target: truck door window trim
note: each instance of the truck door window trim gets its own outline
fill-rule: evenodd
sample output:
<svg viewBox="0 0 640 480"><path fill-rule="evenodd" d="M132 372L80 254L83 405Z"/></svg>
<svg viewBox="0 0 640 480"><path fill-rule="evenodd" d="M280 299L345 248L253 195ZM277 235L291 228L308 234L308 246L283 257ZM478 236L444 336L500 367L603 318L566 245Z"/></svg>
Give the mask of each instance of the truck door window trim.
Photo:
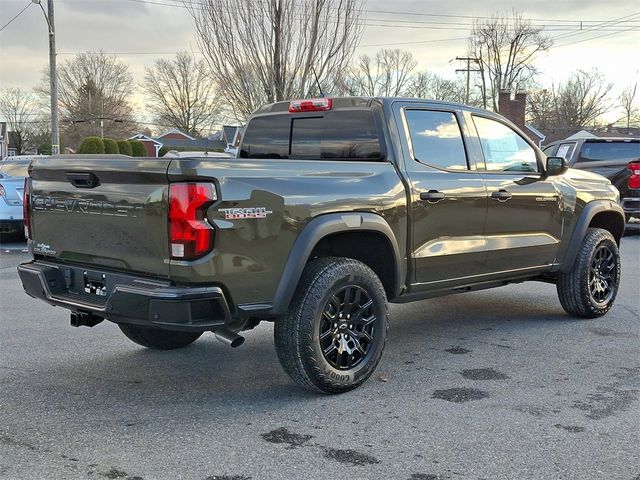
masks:
<svg viewBox="0 0 640 480"><path fill-rule="evenodd" d="M532 148L535 154L538 170L537 172L515 171L502 171L488 170L486 167L486 158L484 150L481 147L481 151L483 160L477 167L478 171L480 171L484 174L496 175L531 176L542 176L543 171L541 158L537 148L527 137L516 130L511 126L499 118L494 117L490 115L484 115L473 112L471 114L472 120L477 117L497 122L508 128L516 134ZM473 122L473 128L477 139L481 146L480 136L477 129L475 122Z"/></svg>
<svg viewBox="0 0 640 480"><path fill-rule="evenodd" d="M401 107L401 115L405 137L411 159L418 164L426 166L442 171L452 173L477 173L471 168L469 158L469 151L465 134L463 132L463 127L464 123L460 120L459 112L453 109L443 109L430 107L426 108L414 107ZM453 115L456 121L460 134L465 156L466 169L454 169L444 168L419 159L416 157L413 144L411 137L411 132L406 115L406 111L419 111L436 112L449 113Z"/></svg>

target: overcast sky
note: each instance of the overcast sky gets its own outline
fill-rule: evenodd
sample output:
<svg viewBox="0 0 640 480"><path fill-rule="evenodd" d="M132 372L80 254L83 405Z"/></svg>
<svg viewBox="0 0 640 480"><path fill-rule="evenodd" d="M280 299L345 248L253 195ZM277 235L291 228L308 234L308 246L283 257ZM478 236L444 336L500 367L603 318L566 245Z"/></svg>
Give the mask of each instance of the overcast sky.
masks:
<svg viewBox="0 0 640 480"><path fill-rule="evenodd" d="M546 85L563 79L572 71L579 68L586 69L596 66L604 71L616 85L616 91L638 79L640 67L640 2L631 0L538 0L527 2L508 0L467 0L445 1L423 0L364 0L367 22L358 53L374 53L383 46L410 50L419 61L419 67L453 78L460 65L451 59L466 52L466 43L472 16L488 16L495 12L517 9L537 24L545 25L549 35L556 38L554 47L535 62L542 74L538 80ZM110 0L55 0L56 8L55 14L59 59L70 58L70 54L101 49L107 52L119 52L120 58L129 64L136 81L141 82L145 66L160 56L170 57L172 52L197 49L190 17L185 9L160 4L181 3L173 0ZM31 88L39 81L41 69L48 64L47 28L42 13L37 5L32 5L0 33L0 88L12 87ZM0 0L0 28L28 4L30 0ZM602 26L596 23L620 19ZM583 32L579 30L582 20Z"/></svg>

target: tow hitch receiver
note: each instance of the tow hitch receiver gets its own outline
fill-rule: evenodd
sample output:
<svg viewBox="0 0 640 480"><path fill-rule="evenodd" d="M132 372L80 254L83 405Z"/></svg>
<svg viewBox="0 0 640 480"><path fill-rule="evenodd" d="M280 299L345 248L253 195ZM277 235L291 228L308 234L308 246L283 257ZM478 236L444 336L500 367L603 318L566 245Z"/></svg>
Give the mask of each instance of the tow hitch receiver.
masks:
<svg viewBox="0 0 640 480"><path fill-rule="evenodd" d="M70 319L71 326L76 327L85 326L89 327L93 327L102 322L104 319L100 317L96 316L89 312L77 311L79 312L72 312Z"/></svg>

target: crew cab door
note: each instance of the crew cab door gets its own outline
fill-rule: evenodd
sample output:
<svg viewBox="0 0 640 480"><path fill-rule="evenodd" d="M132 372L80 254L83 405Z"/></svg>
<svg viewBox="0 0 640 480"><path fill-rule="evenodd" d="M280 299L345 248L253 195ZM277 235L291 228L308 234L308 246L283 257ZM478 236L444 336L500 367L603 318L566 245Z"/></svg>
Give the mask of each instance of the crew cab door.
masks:
<svg viewBox="0 0 640 480"><path fill-rule="evenodd" d="M468 278L485 273L486 248L483 236L487 204L486 189L481 175L474 170L467 157L460 112L454 109L426 108L421 105L408 103L397 108L395 112L401 134L405 172L409 183L410 199L410 249L412 253L414 272L412 290L417 291L443 288L468 282Z"/></svg>
<svg viewBox="0 0 640 480"><path fill-rule="evenodd" d="M549 265L555 261L562 232L562 195L553 177L546 179L542 174L541 158L534 147L519 133L498 119L467 113L466 118L476 130L484 160L478 167L484 178L488 193L488 205L485 232L487 247L487 267L491 273L506 272Z"/></svg>

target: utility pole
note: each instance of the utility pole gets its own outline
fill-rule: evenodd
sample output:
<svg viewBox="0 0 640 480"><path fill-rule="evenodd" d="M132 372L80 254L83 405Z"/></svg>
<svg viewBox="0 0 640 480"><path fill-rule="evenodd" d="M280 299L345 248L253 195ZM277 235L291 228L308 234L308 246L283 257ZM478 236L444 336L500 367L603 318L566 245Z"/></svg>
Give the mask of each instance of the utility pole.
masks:
<svg viewBox="0 0 640 480"><path fill-rule="evenodd" d="M50 88L51 112L51 152L53 156L59 153L59 148L58 105L57 72L56 63L55 23L54 18L54 0L47 0L47 13L44 9L40 0L32 0L32 2L40 6L48 26L49 42Z"/></svg>
<svg viewBox="0 0 640 480"><path fill-rule="evenodd" d="M57 74L56 51L55 34L54 11L54 0L48 0L48 19L50 31L49 32L49 46L50 68L51 96L51 133L52 155L60 154L58 110L58 95Z"/></svg>
<svg viewBox="0 0 640 480"><path fill-rule="evenodd" d="M468 104L470 99L470 72L481 72L481 69L471 69L471 62L479 64L480 59L471 57L456 57L456 60L462 61L466 61L467 65L466 69L456 69L455 71L456 73L461 72L466 72L466 86L465 103Z"/></svg>

